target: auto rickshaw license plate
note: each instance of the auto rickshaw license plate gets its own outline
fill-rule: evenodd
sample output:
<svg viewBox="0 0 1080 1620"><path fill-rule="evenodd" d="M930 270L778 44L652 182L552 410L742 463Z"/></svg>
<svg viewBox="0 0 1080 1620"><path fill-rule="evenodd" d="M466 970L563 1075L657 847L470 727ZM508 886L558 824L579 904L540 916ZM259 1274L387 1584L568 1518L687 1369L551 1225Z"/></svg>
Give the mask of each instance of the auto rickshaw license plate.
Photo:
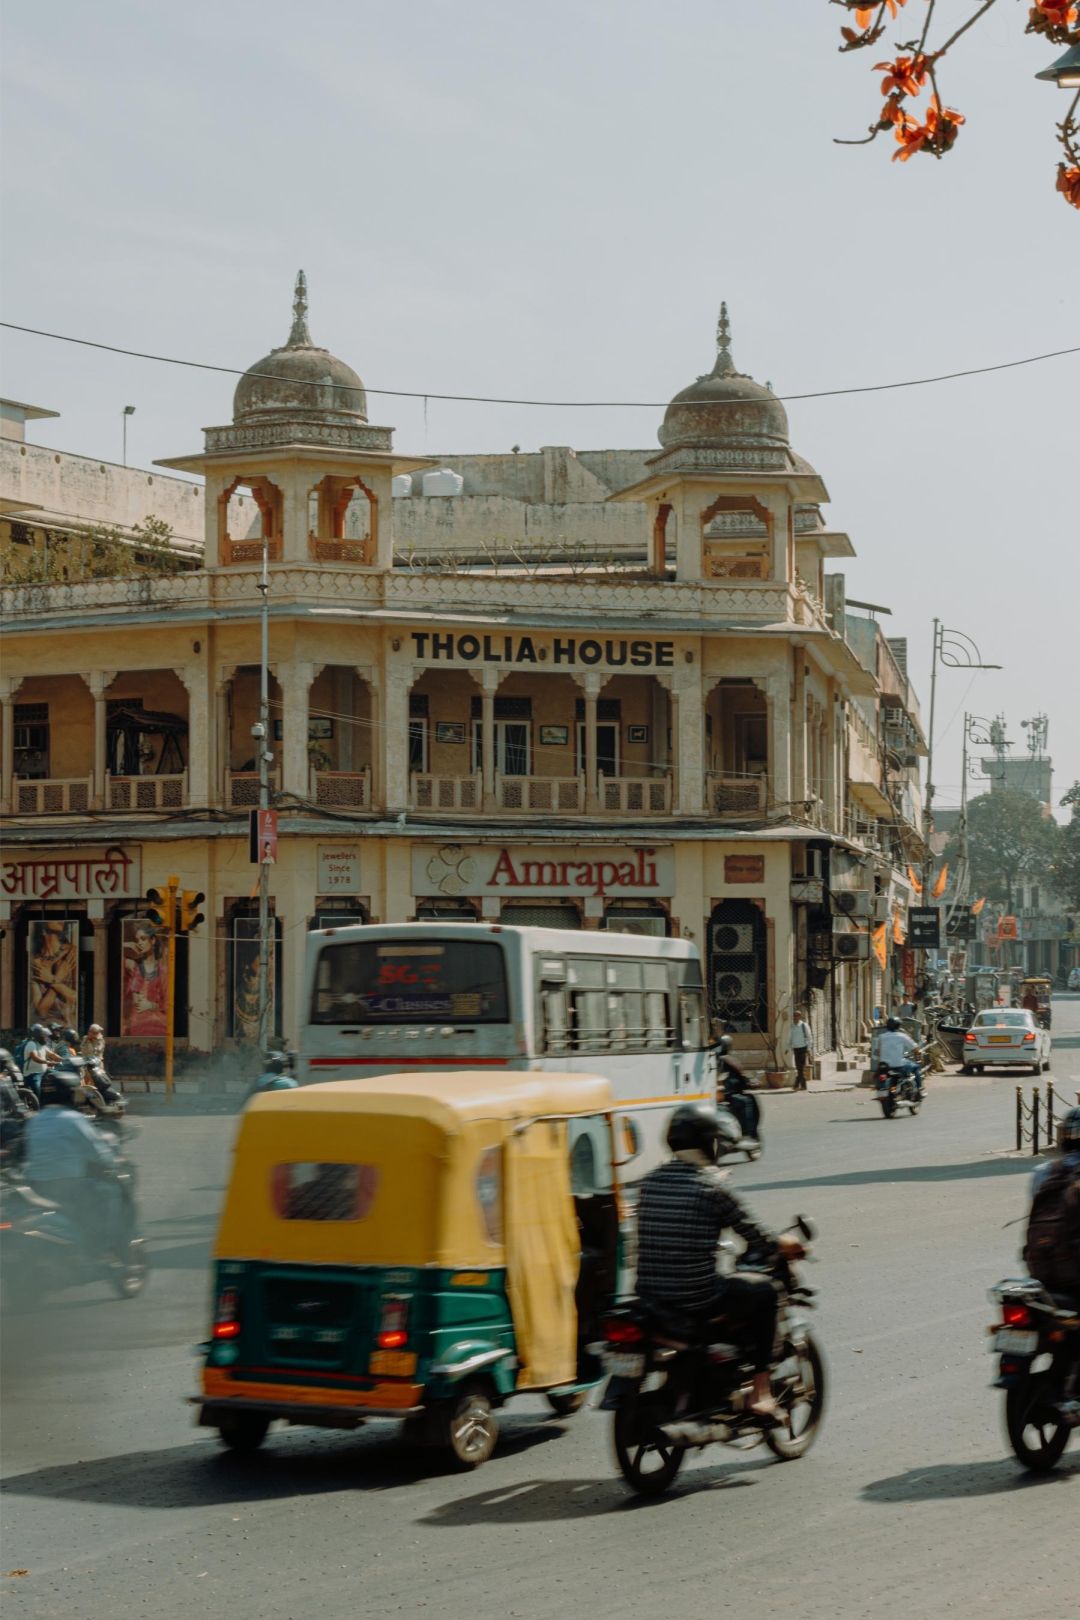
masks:
<svg viewBox="0 0 1080 1620"><path fill-rule="evenodd" d="M626 1377L639 1377L644 1371L644 1355L639 1353L605 1351L603 1359L606 1372L612 1375Z"/></svg>
<svg viewBox="0 0 1080 1620"><path fill-rule="evenodd" d="M387 1350L378 1350L372 1353L369 1362L369 1372L374 1375L399 1377L412 1375L416 1371L417 1357L415 1352Z"/></svg>

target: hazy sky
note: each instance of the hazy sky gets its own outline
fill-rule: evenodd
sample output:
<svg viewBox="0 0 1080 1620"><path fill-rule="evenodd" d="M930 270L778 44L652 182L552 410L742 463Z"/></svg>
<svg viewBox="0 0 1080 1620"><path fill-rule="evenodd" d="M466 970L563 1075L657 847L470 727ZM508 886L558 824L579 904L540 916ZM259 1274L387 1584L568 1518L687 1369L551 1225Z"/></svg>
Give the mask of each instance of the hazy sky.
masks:
<svg viewBox="0 0 1080 1620"><path fill-rule="evenodd" d="M544 3L196 0L168 7L133 0L5 8L2 302L9 320L146 350L243 367L286 338L295 269L309 273L312 335L354 365L370 387L571 399L664 400L711 365L718 300L730 303L736 363L783 394L907 378L1015 359L1080 343L1076 296L1080 219L1052 189L1065 94L1032 78L1058 52L1022 32L1025 5L1002 0L943 73L943 94L968 120L950 157L892 164L889 144L845 150L831 140L864 131L880 99L870 64L890 50L838 55L839 9L817 0L548 0ZM905 635L926 713L932 616L967 631L1003 673L941 676L938 707L939 805L957 802L962 712L1006 713L1013 738L1028 715L1048 712L1057 798L1080 772L1077 402L1080 354L1005 373L926 388L789 405L793 445L820 469L833 496L829 522L849 532L860 555L848 565L848 595L893 606L888 632ZM3 393L61 411L31 436L53 447L119 461L122 405L134 402L128 458L140 464L201 448L200 428L230 419L233 381L5 333ZM370 396L371 419L395 425L400 450L439 452L653 445L661 412L429 404ZM940 0L939 13L963 20L971 0Z"/></svg>

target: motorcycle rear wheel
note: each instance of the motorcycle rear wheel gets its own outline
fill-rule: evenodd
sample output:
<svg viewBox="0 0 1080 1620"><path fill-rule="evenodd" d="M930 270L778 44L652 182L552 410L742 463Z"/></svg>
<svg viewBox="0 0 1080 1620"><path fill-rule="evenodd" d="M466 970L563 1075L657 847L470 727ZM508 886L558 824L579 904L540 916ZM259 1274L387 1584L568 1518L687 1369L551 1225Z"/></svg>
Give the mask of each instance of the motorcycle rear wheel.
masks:
<svg viewBox="0 0 1080 1620"><path fill-rule="evenodd" d="M621 1404L614 1413L613 1437L616 1459L623 1477L635 1492L644 1497L659 1496L667 1490L680 1470L685 1454L684 1450L668 1441L660 1434L640 1405L634 1408Z"/></svg>
<svg viewBox="0 0 1080 1620"><path fill-rule="evenodd" d="M897 1107L895 1100L890 1096L879 1099L884 1118L890 1119L896 1115Z"/></svg>
<svg viewBox="0 0 1080 1620"><path fill-rule="evenodd" d="M813 1338L808 1334L804 1345L797 1349L792 1345L785 1348L797 1357L800 1369L799 1396L794 1398L789 1390L781 1390L777 1395L778 1403L789 1414L788 1427L766 1430L765 1443L779 1460L796 1460L804 1455L813 1443L822 1420L825 1401L825 1375L821 1354Z"/></svg>
<svg viewBox="0 0 1080 1620"><path fill-rule="evenodd" d="M1052 1410L1050 1402L1050 1388L1046 1378L1036 1378L1007 1391L1005 1410L1006 1429L1015 1457L1030 1471L1041 1473L1050 1472L1061 1458L1069 1439L1070 1429Z"/></svg>
<svg viewBox="0 0 1080 1620"><path fill-rule="evenodd" d="M144 1290L149 1276L150 1268L144 1239L133 1239L128 1246L127 1253L110 1264L110 1281L118 1297L122 1299L132 1299Z"/></svg>

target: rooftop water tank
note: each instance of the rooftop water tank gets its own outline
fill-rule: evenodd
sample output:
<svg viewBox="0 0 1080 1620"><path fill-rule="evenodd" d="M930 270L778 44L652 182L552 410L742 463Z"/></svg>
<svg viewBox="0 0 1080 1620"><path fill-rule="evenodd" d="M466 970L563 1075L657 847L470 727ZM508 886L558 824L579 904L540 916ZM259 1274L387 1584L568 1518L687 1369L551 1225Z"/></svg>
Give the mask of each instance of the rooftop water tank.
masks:
<svg viewBox="0 0 1080 1620"><path fill-rule="evenodd" d="M401 474L393 477L391 481L392 497L406 497L411 496L413 489L413 481L411 475Z"/></svg>
<svg viewBox="0 0 1080 1620"><path fill-rule="evenodd" d="M448 468L441 468L424 474L422 481L423 496L460 496L464 487L464 480L461 475Z"/></svg>

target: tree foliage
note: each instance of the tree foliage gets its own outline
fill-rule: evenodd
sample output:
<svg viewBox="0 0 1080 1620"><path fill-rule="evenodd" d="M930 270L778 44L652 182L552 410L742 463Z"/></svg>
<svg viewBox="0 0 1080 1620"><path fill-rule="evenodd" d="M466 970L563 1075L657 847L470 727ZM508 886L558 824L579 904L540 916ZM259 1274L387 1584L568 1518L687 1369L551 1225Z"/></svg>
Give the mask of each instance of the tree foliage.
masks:
<svg viewBox="0 0 1080 1620"><path fill-rule="evenodd" d="M1071 818L1060 830L1059 846L1055 868L1055 884L1068 906L1080 911L1080 781L1076 781L1062 799L1061 806L1073 808Z"/></svg>
<svg viewBox="0 0 1080 1620"><path fill-rule="evenodd" d="M981 0L949 34L935 15L937 0L924 0L925 9L913 38L895 40L893 58L874 63L874 72L883 72L880 88L885 101L864 138L838 144L866 144L891 130L898 147L892 158L903 162L920 153L942 158L954 147L966 117L942 102L938 81L939 66L950 50L991 10L998 0ZM907 0L828 0L851 14L854 26L841 26L841 53L875 46L886 31L887 20L905 21L917 8ZM1039 35L1056 45L1080 45L1080 6L1072 0L1025 0L1027 12L1025 32ZM1080 99L1079 90L1055 129L1064 156L1058 164L1056 188L1070 205L1080 209L1080 123L1076 120ZM926 103L917 100L927 90Z"/></svg>
<svg viewBox="0 0 1080 1620"><path fill-rule="evenodd" d="M1062 830L1036 798L1024 793L1002 792L979 796L968 805L968 845L972 894L1013 911L1019 883L1025 879L1053 880ZM946 859L958 860L958 839L955 833L946 848Z"/></svg>
<svg viewBox="0 0 1080 1620"><path fill-rule="evenodd" d="M160 574L177 573L191 566L191 562L173 548L173 530L165 520L150 515L126 533L115 525L92 525L78 534L39 528L40 542L27 544L9 538L0 557L0 576L6 584L51 584L77 582L90 579L123 577L150 572Z"/></svg>

